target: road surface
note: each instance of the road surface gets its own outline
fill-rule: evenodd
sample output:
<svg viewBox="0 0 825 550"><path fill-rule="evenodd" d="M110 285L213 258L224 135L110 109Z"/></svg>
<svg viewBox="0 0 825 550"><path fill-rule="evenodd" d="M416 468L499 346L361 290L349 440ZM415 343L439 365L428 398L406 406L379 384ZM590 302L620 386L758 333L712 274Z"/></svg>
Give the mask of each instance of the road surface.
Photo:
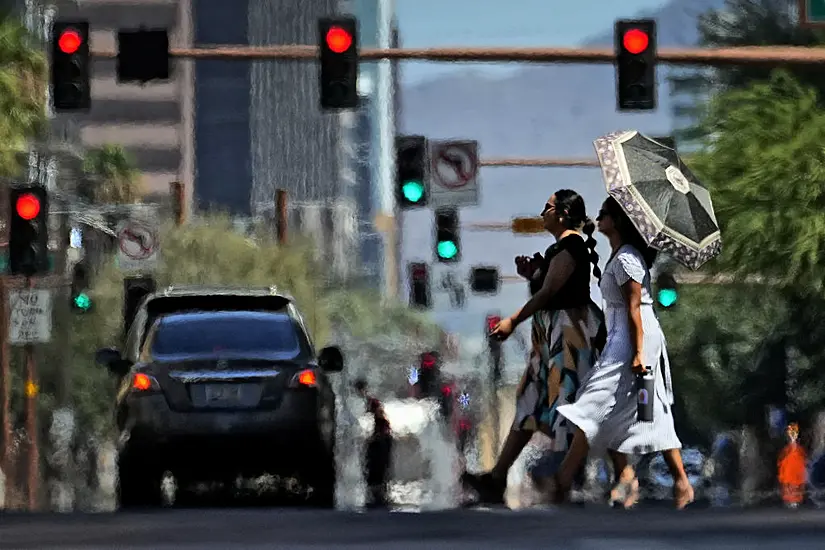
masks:
<svg viewBox="0 0 825 550"><path fill-rule="evenodd" d="M314 511L295 509L212 509L166 510L141 513L41 515L10 514L0 515L0 548L27 549L145 550L318 549L338 548L357 549L409 549L448 550L506 548L510 550L544 548L579 550L774 549L814 550L825 547L825 510L689 510L679 513L668 510L615 511L602 507L523 511L497 510L457 510L427 513L393 513L373 511L364 513Z"/></svg>

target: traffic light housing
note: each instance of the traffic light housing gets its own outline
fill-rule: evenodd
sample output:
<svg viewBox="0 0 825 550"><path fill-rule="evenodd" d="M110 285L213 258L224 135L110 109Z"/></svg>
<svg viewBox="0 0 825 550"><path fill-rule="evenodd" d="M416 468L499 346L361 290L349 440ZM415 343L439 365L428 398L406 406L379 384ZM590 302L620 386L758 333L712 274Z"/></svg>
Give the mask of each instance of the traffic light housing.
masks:
<svg viewBox="0 0 825 550"><path fill-rule="evenodd" d="M401 209L413 208L426 206L428 202L428 184L427 139L423 136L398 136L396 140L396 176L395 189L396 201Z"/></svg>
<svg viewBox="0 0 825 550"><path fill-rule="evenodd" d="M656 291L657 301L660 306L664 308L670 308L676 305L678 298L678 286L675 279L671 273L663 272L658 275L656 281Z"/></svg>
<svg viewBox="0 0 825 550"><path fill-rule="evenodd" d="M128 332L136 314L139 306L144 297L156 291L156 282L153 277L141 276L124 278L123 330L124 338Z"/></svg>
<svg viewBox="0 0 825 550"><path fill-rule="evenodd" d="M77 111L88 110L91 105L90 70L89 29L89 21L76 21L72 22L58 21L53 24L51 37L52 49L50 68L51 95L52 105L55 111Z"/></svg>
<svg viewBox="0 0 825 550"><path fill-rule="evenodd" d="M9 269L11 274L29 276L49 272L48 241L48 195L45 187L35 186L9 188L9 195L11 208L9 230Z"/></svg>
<svg viewBox="0 0 825 550"><path fill-rule="evenodd" d="M322 109L344 109L355 108L359 105L357 88L358 66L358 51L357 18L350 16L338 16L319 19L320 83L320 102Z"/></svg>
<svg viewBox="0 0 825 550"><path fill-rule="evenodd" d="M117 36L117 61L116 72L118 82L138 82L143 83L153 80L168 80L170 76L170 60L168 31L164 29L139 29L135 30L119 30Z"/></svg>
<svg viewBox="0 0 825 550"><path fill-rule="evenodd" d="M434 397L438 389L438 385L440 377L440 358L438 353L434 351L421 353L419 360L418 379L417 384L419 388L421 397Z"/></svg>
<svg viewBox="0 0 825 550"><path fill-rule="evenodd" d="M470 281L471 290L476 293L493 294L498 292L501 280L498 268L494 267L474 267L471 272Z"/></svg>
<svg viewBox="0 0 825 550"><path fill-rule="evenodd" d="M78 263L74 265L71 286L70 305L73 311L80 313L86 313L92 309L92 301L88 291L90 284L90 273L88 267L83 263Z"/></svg>
<svg viewBox="0 0 825 550"><path fill-rule="evenodd" d="M430 281L428 265L422 262L416 262L408 264L410 291L410 306L426 309L431 308L431 298Z"/></svg>
<svg viewBox="0 0 825 550"><path fill-rule="evenodd" d="M435 243L435 254L438 261L442 263L452 263L460 261L461 257L459 229L460 223L459 219L458 208L445 208L436 210L435 215L435 224L436 228Z"/></svg>
<svg viewBox="0 0 825 550"><path fill-rule="evenodd" d="M617 99L617 107L619 111L654 110L657 106L656 61L657 42L656 35L656 22L652 19L643 19L639 20L620 20L615 23L615 40Z"/></svg>

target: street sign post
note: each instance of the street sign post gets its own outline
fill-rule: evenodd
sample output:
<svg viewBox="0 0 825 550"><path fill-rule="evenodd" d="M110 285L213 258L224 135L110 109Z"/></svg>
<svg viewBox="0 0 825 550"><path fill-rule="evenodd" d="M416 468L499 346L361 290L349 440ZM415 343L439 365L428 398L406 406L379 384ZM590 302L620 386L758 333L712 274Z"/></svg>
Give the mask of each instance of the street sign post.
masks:
<svg viewBox="0 0 825 550"><path fill-rule="evenodd" d="M825 0L799 0L799 20L802 27L812 27L825 28Z"/></svg>
<svg viewBox="0 0 825 550"><path fill-rule="evenodd" d="M156 269L159 257L159 246L156 228L151 222L131 219L119 224L117 232L118 244L118 254L117 259L119 268L124 271L136 272L147 272Z"/></svg>
<svg viewBox="0 0 825 550"><path fill-rule="evenodd" d="M23 345L49 342L51 338L52 322L52 294L50 290L34 289L9 290L10 321L9 330L9 340L12 345Z"/></svg>
<svg viewBox="0 0 825 550"><path fill-rule="evenodd" d="M471 140L429 140L429 156L431 167L431 173L429 205L435 208L454 206L475 206L479 204L478 169L479 165L478 142Z"/></svg>

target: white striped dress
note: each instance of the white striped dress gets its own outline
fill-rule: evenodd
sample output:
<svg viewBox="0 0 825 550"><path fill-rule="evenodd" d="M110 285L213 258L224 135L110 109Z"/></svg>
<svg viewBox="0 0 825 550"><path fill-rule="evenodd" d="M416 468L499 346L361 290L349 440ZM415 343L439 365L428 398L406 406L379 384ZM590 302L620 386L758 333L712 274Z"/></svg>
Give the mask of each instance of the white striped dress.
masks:
<svg viewBox="0 0 825 550"><path fill-rule="evenodd" d="M623 245L606 265L600 286L605 305L605 314L608 334L606 344L598 361L581 384L575 403L560 406L557 412L584 431L593 452L609 449L628 454L643 454L682 447L676 434L672 414L673 395L670 370L664 337L653 307L650 273L640 252L630 245ZM637 412L635 377L632 371L633 347L627 309L621 288L630 278L642 284L641 313L644 337L643 353L647 367L655 366L655 393L653 422L636 422Z"/></svg>

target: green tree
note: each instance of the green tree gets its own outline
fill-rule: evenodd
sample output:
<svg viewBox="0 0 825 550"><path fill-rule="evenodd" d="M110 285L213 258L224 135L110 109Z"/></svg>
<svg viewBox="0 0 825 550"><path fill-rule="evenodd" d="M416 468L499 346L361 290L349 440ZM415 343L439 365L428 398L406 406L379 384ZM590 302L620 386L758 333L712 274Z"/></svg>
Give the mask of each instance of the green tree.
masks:
<svg viewBox="0 0 825 550"><path fill-rule="evenodd" d="M123 204L136 202L140 195L139 179L140 175L131 156L121 146L108 144L101 147L88 151L84 158L84 171L87 177L79 189L79 194L87 200L97 203L118 203Z"/></svg>
<svg viewBox="0 0 825 550"><path fill-rule="evenodd" d="M40 135L46 124L46 74L47 62L41 46L22 24L19 20L9 15L0 15L0 141L3 145L0 149L0 176L14 176L19 174L21 153L27 151L32 141Z"/></svg>
<svg viewBox="0 0 825 550"><path fill-rule="evenodd" d="M825 44L825 32L800 26L796 12L798 0L726 0L724 7L704 13L698 20L699 46L711 48L723 47L780 45L791 46L817 46ZM769 79L771 71L770 67L754 65L736 65L713 69L680 71L670 77L671 89L674 96L674 114L678 117L688 119L695 123L702 115L707 97L715 93L744 87L754 82ZM815 66L791 66L790 72L804 84L812 86L819 91L821 98L825 88L825 75ZM702 127L692 124L680 132L680 138L690 141L702 137Z"/></svg>

